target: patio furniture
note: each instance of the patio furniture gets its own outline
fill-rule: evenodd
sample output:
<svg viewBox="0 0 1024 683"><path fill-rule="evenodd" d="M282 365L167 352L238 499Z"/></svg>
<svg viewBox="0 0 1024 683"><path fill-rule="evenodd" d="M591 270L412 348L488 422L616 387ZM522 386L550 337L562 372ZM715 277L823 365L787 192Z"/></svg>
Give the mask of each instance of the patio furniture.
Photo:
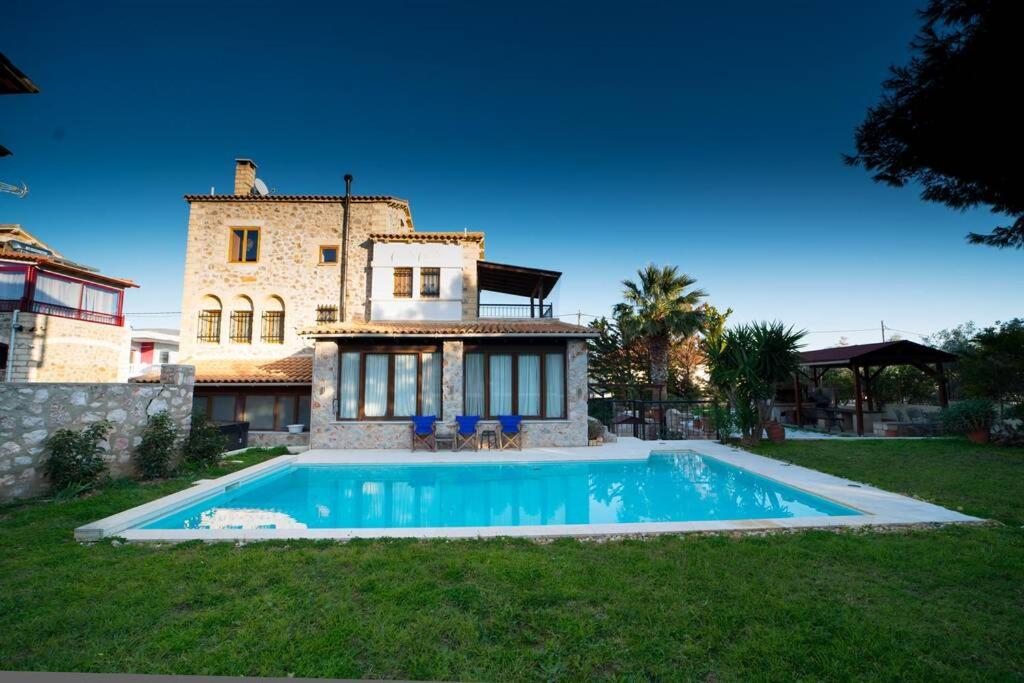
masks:
<svg viewBox="0 0 1024 683"><path fill-rule="evenodd" d="M499 416L499 421L501 428L499 436L499 446L502 451L508 448L515 448L522 451L522 429L521 431L522 420L522 416Z"/></svg>
<svg viewBox="0 0 1024 683"><path fill-rule="evenodd" d="M417 449L433 451L437 451L436 438L436 416L412 416L412 445L411 450L416 451Z"/></svg>
<svg viewBox="0 0 1024 683"><path fill-rule="evenodd" d="M435 435L436 445L438 450L448 450L455 451L455 433L436 433Z"/></svg>
<svg viewBox="0 0 1024 683"><path fill-rule="evenodd" d="M475 451L479 449L479 441L477 428L480 418L479 416L456 416L456 420L458 428L455 434L455 450L459 451L470 448Z"/></svg>
<svg viewBox="0 0 1024 683"><path fill-rule="evenodd" d="M497 431L492 428L481 430L480 437L481 447L485 446L489 450L494 450L498 449L498 444Z"/></svg>

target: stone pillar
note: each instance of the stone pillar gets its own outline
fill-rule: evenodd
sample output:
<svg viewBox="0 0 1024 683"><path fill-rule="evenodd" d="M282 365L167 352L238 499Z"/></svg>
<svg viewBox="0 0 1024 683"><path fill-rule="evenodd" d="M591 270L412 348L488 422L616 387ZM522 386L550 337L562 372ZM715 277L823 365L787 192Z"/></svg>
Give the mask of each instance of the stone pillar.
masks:
<svg viewBox="0 0 1024 683"><path fill-rule="evenodd" d="M333 339L314 342L310 428L310 448L327 447L326 441L330 426L336 419L337 406L336 402L340 359L338 345Z"/></svg>
<svg viewBox="0 0 1024 683"><path fill-rule="evenodd" d="M457 415L463 415L463 341L444 341L443 346L442 395L442 414L440 418L443 422L452 423Z"/></svg>
<svg viewBox="0 0 1024 683"><path fill-rule="evenodd" d="M574 339L567 342L568 373L567 378L568 419L570 423L569 445L576 445L585 446L588 440L587 433L588 401L588 350L585 340Z"/></svg>
<svg viewBox="0 0 1024 683"><path fill-rule="evenodd" d="M195 367L191 365L165 364L160 367L160 383L188 387L193 387L195 383Z"/></svg>

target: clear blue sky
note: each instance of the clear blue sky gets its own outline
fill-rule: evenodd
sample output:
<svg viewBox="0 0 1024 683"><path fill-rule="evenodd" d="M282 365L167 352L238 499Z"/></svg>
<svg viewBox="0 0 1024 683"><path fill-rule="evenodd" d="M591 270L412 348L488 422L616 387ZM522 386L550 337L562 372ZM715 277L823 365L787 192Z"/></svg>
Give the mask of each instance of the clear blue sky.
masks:
<svg viewBox="0 0 1024 683"><path fill-rule="evenodd" d="M971 319L984 323L1019 315L1024 283L1024 254L966 245L965 232L988 230L997 218L984 211L962 214L920 201L915 190L876 186L862 170L844 167L839 154L851 151L853 128L878 96L888 64L905 60L918 2L881 2L563 3L350 3L317 6L291 2L199 3L45 3L14 0L0 25L0 49L41 87L41 95L0 98L0 139L16 156L0 160L0 179L30 184L27 199L0 195L0 222L21 223L73 258L141 283L127 298L127 311L179 311L187 210L182 194L231 190L233 158L253 157L268 185L283 193L341 193L343 173L355 173L355 191L408 197L419 230L486 229L488 259L564 271L557 313L606 314L621 292L620 281L648 262L676 264L699 280L717 306L735 308L734 320L778 318L815 332L877 327L880 319L897 329L926 333ZM170 317L132 318L135 325L178 326ZM842 333L825 332L809 337L813 346L833 344ZM851 341L875 341L879 333L844 333Z"/></svg>

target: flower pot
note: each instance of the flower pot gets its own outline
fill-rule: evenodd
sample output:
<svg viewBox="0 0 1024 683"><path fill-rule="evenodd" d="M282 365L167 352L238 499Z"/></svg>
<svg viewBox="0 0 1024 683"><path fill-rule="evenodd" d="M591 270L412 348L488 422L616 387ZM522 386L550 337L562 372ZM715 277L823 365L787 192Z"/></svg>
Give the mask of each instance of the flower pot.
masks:
<svg viewBox="0 0 1024 683"><path fill-rule="evenodd" d="M287 429L289 433L294 434L299 434L303 432L305 424L290 424L292 425L287 425Z"/></svg>
<svg viewBox="0 0 1024 683"><path fill-rule="evenodd" d="M989 442L989 429L982 429L969 432L966 435L971 442L978 444L985 444Z"/></svg>
<svg viewBox="0 0 1024 683"><path fill-rule="evenodd" d="M773 443L779 444L784 442L785 438L785 429L778 421L767 421L764 426L769 440Z"/></svg>
<svg viewBox="0 0 1024 683"><path fill-rule="evenodd" d="M752 435L741 437L740 442L742 446L747 447L756 447L760 445L761 439L760 434Z"/></svg>

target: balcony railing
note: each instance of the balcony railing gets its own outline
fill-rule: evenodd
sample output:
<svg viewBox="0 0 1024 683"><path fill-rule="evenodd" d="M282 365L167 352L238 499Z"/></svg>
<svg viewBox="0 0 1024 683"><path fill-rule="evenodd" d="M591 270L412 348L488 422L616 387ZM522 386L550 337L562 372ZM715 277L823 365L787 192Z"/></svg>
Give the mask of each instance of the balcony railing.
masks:
<svg viewBox="0 0 1024 683"><path fill-rule="evenodd" d="M478 304L478 318L522 319L539 318L553 318L552 304Z"/></svg>
<svg viewBox="0 0 1024 683"><path fill-rule="evenodd" d="M80 309L35 301L28 302L27 307L22 299L1 299L0 304L0 311L12 311L19 309L28 312L111 325L123 326L124 316Z"/></svg>

